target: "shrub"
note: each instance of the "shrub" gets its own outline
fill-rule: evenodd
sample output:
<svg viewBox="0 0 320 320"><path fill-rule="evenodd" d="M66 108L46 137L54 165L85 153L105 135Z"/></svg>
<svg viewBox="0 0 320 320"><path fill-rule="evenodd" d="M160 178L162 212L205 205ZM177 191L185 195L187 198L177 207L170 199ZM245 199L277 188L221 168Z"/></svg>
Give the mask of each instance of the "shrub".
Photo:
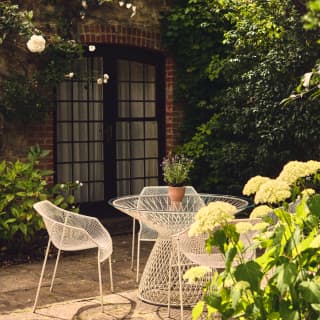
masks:
<svg viewBox="0 0 320 320"><path fill-rule="evenodd" d="M285 166L279 176L275 179L257 176L249 180L244 189L244 194L255 195L255 203L260 204L251 214L252 218L260 217L262 222L253 226L247 225L241 230L227 222L223 223L220 229L211 233L206 242L206 246L210 252L212 246L217 246L225 258L225 270L219 274L216 272L205 293L204 300L199 302L193 311L194 319L198 319L204 308L208 310L209 314L218 312L223 319L249 319L253 320L276 319L291 319L308 320L319 319L320 313L320 257L319 253L320 245L320 196L312 186L319 186L320 162L312 161L304 162L292 161ZM252 241L251 247L261 249L260 255L254 259L241 259L248 249L240 240L240 234L249 230L255 230L257 234ZM235 265L234 261L241 262Z"/></svg>
<svg viewBox="0 0 320 320"><path fill-rule="evenodd" d="M49 184L47 179L54 172L39 169L39 164L40 160L48 155L49 151L41 150L39 146L31 147L26 161L22 161L18 160L14 162L4 161L0 162L0 250L11 247L22 247L24 243L29 243L35 238L37 234L44 226L41 217L33 210L33 204L38 201L48 199L54 202L55 204L65 208L70 208L75 205L74 198L72 192L75 188L79 186L79 183L67 183L63 185L58 184L54 185Z"/></svg>

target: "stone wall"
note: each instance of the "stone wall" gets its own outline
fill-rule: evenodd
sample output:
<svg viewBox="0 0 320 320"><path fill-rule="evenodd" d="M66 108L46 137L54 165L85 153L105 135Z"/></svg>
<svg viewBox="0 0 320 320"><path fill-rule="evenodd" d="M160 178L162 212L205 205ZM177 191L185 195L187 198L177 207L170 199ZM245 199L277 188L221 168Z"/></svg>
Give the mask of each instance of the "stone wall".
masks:
<svg viewBox="0 0 320 320"><path fill-rule="evenodd" d="M166 151L169 151L176 144L179 125L181 122L181 108L178 108L174 102L173 94L174 84L174 62L172 58L163 48L161 43L159 17L161 11L166 10L166 4L164 0L137 0L132 3L137 7L135 16L130 18L132 10L119 6L117 1L113 4L106 4L95 8L86 12L86 18L81 21L77 27L79 39L85 44L98 43L126 45L163 52L166 57L165 83L166 95ZM47 116L45 120L40 122L28 124L5 123L3 131L0 120L0 159L4 159L13 160L25 157L31 145L39 144L44 149L52 150L52 153L44 163L47 168L53 169L54 161L54 130L53 119L52 114Z"/></svg>

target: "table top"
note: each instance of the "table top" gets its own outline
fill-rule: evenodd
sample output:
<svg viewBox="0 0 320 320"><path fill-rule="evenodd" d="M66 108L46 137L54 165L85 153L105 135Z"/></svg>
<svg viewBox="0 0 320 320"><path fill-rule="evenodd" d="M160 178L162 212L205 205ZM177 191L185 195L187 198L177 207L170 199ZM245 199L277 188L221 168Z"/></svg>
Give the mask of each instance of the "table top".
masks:
<svg viewBox="0 0 320 320"><path fill-rule="evenodd" d="M119 210L141 221L151 228L157 231L160 237L169 237L186 228L194 222L194 216L199 210L201 208L211 202L218 201L223 201L235 205L240 212L248 206L248 202L246 200L232 196L227 195L209 194L200 194L186 194L181 202L172 202L167 194L135 195L124 196L111 200L110 204Z"/></svg>

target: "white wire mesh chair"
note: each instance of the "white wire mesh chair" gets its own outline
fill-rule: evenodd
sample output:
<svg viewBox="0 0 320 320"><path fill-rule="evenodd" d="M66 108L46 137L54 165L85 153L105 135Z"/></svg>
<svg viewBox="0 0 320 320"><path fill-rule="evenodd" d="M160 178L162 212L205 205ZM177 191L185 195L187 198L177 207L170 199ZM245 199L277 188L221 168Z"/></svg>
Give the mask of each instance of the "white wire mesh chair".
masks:
<svg viewBox="0 0 320 320"><path fill-rule="evenodd" d="M139 283L139 277L140 255L140 250L141 242L145 241L149 242L153 242L157 239L158 235L157 231L149 227L144 223L139 220L139 227L137 243L137 252L136 275L136 282ZM147 209L145 201L141 200L140 196L145 196L166 195L168 192L168 186L148 186L144 187L139 195L139 198L137 204L137 209ZM132 247L131 265L131 269L133 269L134 259L135 237L135 227L136 219L133 219ZM185 186L185 195L190 195L197 194L197 191L191 186Z"/></svg>
<svg viewBox="0 0 320 320"><path fill-rule="evenodd" d="M34 208L42 217L48 233L49 238L36 295L33 310L35 312L39 296L42 281L51 244L53 244L58 250L56 261L50 287L50 293L52 290L61 251L75 251L93 248L98 248L98 267L99 285L101 300L101 307L103 313L103 297L102 288L101 263L108 259L109 259L109 267L111 290L113 293L113 282L112 273L111 256L113 249L111 237L109 233L97 218L87 216L75 213L59 208L47 200L34 203Z"/></svg>
<svg viewBox="0 0 320 320"><path fill-rule="evenodd" d="M205 241L209 236L205 234L190 237L188 234L189 230L189 226L188 228L180 232L173 236L173 240L176 244L175 248L177 251L177 259L176 263L178 268L179 282L179 290L181 319L183 319L183 301L182 278L182 274L181 267L183 263L182 261L186 262L185 256L189 262L188 264L198 265L208 267L213 270L220 269L220 270L225 268L225 260L218 248L214 247L212 248L211 253L208 254L205 248ZM250 231L240 234L240 239L244 245L245 251L242 258L246 261L256 258L256 248L252 244L252 240L257 231L250 230ZM173 265L172 263L172 259L170 259L169 266L169 275L168 298L168 315L170 318L170 297L172 270ZM253 225L262 221L260 219L235 219L230 222L236 224L242 222L249 222ZM239 261L235 261L235 266ZM215 229L218 230L219 226ZM209 278L204 280L209 280Z"/></svg>

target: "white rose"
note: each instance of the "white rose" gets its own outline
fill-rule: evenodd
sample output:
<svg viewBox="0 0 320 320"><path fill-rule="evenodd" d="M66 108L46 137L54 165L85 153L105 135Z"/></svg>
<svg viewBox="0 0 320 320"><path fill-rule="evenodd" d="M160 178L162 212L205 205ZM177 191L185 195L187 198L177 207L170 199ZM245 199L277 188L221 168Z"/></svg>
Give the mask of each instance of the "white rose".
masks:
<svg viewBox="0 0 320 320"><path fill-rule="evenodd" d="M35 53L40 53L44 51L46 42L43 36L39 35L32 35L30 39L28 41L26 45L30 52Z"/></svg>

